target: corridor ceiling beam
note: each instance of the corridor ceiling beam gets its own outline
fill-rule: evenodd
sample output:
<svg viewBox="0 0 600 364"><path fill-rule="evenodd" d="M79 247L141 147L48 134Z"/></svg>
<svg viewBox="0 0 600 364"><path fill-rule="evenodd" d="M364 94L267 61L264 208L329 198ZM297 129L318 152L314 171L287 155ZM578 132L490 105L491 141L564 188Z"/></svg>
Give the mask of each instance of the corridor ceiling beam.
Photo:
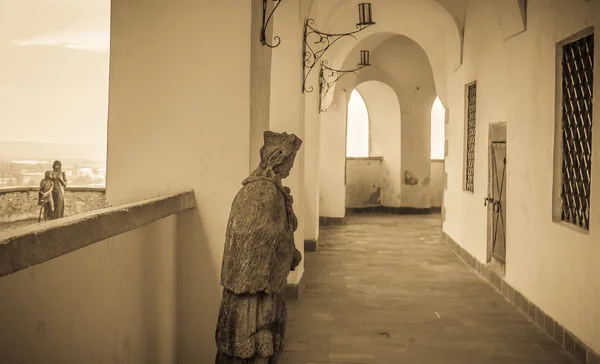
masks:
<svg viewBox="0 0 600 364"><path fill-rule="evenodd" d="M527 0L496 0L495 6L498 11L497 13L499 18L503 40L507 40L525 31L526 29L526 16Z"/></svg>

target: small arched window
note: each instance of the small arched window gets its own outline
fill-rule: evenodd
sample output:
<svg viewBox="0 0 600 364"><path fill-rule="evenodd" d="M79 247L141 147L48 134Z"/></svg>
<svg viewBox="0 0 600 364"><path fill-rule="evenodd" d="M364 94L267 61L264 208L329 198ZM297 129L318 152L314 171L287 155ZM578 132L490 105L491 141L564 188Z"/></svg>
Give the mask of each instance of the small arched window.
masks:
<svg viewBox="0 0 600 364"><path fill-rule="evenodd" d="M445 135L445 109L438 96L434 102L431 111L431 151L430 158L433 160L440 160L444 159Z"/></svg>
<svg viewBox="0 0 600 364"><path fill-rule="evenodd" d="M357 90L353 90L351 94L348 106L346 156L349 157L369 157L369 120L367 108L365 101Z"/></svg>

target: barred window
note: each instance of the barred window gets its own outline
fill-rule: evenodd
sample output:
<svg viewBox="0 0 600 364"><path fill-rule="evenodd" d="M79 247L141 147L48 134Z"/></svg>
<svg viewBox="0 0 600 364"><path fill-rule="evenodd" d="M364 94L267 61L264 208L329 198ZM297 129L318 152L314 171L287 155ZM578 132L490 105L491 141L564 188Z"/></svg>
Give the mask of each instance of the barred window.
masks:
<svg viewBox="0 0 600 364"><path fill-rule="evenodd" d="M465 178L465 190L472 192L474 192L474 172L475 150L476 122L476 84L475 82L467 86L467 113L466 148Z"/></svg>
<svg viewBox="0 0 600 364"><path fill-rule="evenodd" d="M592 116L594 49L594 35L593 33L562 46L562 113L561 117L562 135L561 188L561 220L589 231L591 176L592 139Z"/></svg>

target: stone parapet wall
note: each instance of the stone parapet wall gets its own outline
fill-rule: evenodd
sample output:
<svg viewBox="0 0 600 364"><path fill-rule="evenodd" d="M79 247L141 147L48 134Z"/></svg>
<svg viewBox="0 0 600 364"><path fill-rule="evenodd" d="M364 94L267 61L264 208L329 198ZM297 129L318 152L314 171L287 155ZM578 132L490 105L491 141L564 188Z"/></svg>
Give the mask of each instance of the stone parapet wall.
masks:
<svg viewBox="0 0 600 364"><path fill-rule="evenodd" d="M13 222L22 220L37 219L40 211L40 206L37 205L37 198L38 188L20 187L18 188L8 188L0 189L0 222ZM105 188L67 187L65 194L65 217L106 207Z"/></svg>

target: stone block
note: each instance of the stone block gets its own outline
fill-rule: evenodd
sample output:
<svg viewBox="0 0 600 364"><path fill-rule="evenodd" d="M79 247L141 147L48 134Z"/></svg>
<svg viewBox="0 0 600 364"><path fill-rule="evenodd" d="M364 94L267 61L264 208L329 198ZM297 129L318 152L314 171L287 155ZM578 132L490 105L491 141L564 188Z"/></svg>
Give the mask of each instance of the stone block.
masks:
<svg viewBox="0 0 600 364"><path fill-rule="evenodd" d="M600 356L597 352L596 354L592 349L588 347L587 349L586 356L586 364L600 364Z"/></svg>
<svg viewBox="0 0 600 364"><path fill-rule="evenodd" d="M562 347L564 343L564 330L563 326L558 323L559 322L554 321L553 336L554 340L560 344Z"/></svg>
<svg viewBox="0 0 600 364"><path fill-rule="evenodd" d="M318 245L318 244L317 240L313 239L308 239L310 240L304 240L304 251L307 252L313 252L317 251Z"/></svg>
<svg viewBox="0 0 600 364"><path fill-rule="evenodd" d="M528 315L529 319L535 322L536 316L536 312L537 306L530 301L528 303Z"/></svg>
<svg viewBox="0 0 600 364"><path fill-rule="evenodd" d="M521 311L526 315L528 315L529 309L529 301L526 297L521 295Z"/></svg>
<svg viewBox="0 0 600 364"><path fill-rule="evenodd" d="M540 308L536 306L535 313L535 321L538 326L542 329L544 329L545 325L546 316L544 312Z"/></svg>
<svg viewBox="0 0 600 364"><path fill-rule="evenodd" d="M548 315L545 315L544 327L544 331L551 337L554 337L554 319Z"/></svg>
<svg viewBox="0 0 600 364"><path fill-rule="evenodd" d="M574 338L572 333L565 329L564 331L563 342L563 346L567 352L568 352L573 355L575 355L575 343Z"/></svg>
<svg viewBox="0 0 600 364"><path fill-rule="evenodd" d="M587 350L587 346L580 341L579 339L575 338L574 339L574 351L573 355L582 363L586 363Z"/></svg>

